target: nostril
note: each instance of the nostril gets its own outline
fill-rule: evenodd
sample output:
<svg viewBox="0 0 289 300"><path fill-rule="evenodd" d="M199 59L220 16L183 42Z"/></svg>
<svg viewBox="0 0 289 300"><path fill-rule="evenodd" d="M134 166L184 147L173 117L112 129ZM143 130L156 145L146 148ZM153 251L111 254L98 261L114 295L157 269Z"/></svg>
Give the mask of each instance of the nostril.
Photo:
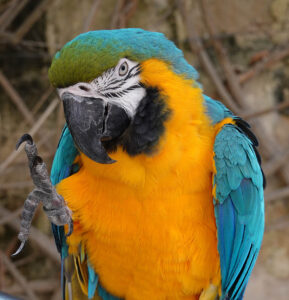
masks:
<svg viewBox="0 0 289 300"><path fill-rule="evenodd" d="M79 88L80 89L87 92L90 91L90 88L87 87L83 85L80 85Z"/></svg>

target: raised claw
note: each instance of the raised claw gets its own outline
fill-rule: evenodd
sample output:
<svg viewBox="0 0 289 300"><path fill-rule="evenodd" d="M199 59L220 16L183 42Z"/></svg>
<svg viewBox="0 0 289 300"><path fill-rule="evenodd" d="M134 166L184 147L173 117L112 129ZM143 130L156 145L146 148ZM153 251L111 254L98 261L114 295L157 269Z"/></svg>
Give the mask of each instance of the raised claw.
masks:
<svg viewBox="0 0 289 300"><path fill-rule="evenodd" d="M16 145L16 150L18 150L18 149L23 142L28 142L31 146L34 143L32 138L31 135L30 135L26 133L26 134L23 135L18 141Z"/></svg>
<svg viewBox="0 0 289 300"><path fill-rule="evenodd" d="M20 231L18 237L21 242L21 245L13 255L14 256L18 255L24 247L25 243L28 238L31 225L35 211L41 201L43 205L43 208L50 221L57 226L68 224L69 228L67 236L71 234L73 230L73 222L71 218L71 212L66 205L62 196L57 193L55 187L52 185L46 165L38 154L37 148L32 138L29 134L24 134L17 143L16 147L18 148L20 144L26 141L25 150L28 159L31 176L35 186L35 188L28 196L24 203L23 211L21 217Z"/></svg>

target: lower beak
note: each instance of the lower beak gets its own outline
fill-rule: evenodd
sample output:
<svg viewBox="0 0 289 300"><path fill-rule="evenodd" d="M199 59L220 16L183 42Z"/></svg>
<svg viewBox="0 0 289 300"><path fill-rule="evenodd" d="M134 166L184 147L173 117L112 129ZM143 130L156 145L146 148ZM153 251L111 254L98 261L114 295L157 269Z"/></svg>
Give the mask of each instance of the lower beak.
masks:
<svg viewBox="0 0 289 300"><path fill-rule="evenodd" d="M105 164L114 163L115 161L109 157L102 143L103 140L110 140L121 136L130 123L130 119L124 109L114 104L106 103L100 98L85 97L76 95L71 93L64 92L61 97L63 101L65 117L67 122L68 127L75 143L81 152L96 162Z"/></svg>

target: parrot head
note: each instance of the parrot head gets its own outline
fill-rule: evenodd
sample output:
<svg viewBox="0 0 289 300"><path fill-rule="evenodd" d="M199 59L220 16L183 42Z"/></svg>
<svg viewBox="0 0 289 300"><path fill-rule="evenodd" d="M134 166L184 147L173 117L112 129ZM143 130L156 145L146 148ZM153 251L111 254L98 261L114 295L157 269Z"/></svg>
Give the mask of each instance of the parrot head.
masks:
<svg viewBox="0 0 289 300"><path fill-rule="evenodd" d="M169 79L162 75L162 68L169 69L171 73L186 79L192 80L197 78L197 73L193 67L186 62L181 51L161 33L151 32L140 29L118 29L87 32L78 36L63 47L55 56L49 71L49 77L53 86L57 88L60 97L63 102L66 121L74 141L79 150L95 162L106 164L115 162L108 155L119 146L131 156L143 153L148 154L154 151L160 138L165 130L165 123L170 117L173 112L160 85L148 79L155 76L163 84ZM160 65L151 72L145 66L148 62Z"/></svg>

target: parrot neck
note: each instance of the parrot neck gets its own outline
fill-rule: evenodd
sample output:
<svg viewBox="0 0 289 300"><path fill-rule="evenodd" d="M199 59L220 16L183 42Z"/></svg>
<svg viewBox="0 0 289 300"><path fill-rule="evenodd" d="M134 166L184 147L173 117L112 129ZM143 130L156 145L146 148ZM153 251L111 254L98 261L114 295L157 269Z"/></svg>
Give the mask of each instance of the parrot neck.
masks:
<svg viewBox="0 0 289 300"><path fill-rule="evenodd" d="M151 154L141 153L137 155L131 156L126 150L119 146L110 156L118 162L110 165L102 165L91 160L82 153L80 156L82 167L90 176L94 176L98 178L116 181L137 188L152 188L157 185L159 186L163 183L168 188L167 175L172 174L172 179L170 183L171 188L184 182L178 182L178 174L187 174L190 178L193 172L197 172L200 182L206 182L211 175L213 163L213 143L214 129L208 117L205 112L204 101L201 90L192 80L188 80L179 75L175 74L166 63L153 59L151 59L142 63L142 82L145 86L157 89L165 100L166 104L170 111L170 117L164 122L165 130L154 150Z"/></svg>

